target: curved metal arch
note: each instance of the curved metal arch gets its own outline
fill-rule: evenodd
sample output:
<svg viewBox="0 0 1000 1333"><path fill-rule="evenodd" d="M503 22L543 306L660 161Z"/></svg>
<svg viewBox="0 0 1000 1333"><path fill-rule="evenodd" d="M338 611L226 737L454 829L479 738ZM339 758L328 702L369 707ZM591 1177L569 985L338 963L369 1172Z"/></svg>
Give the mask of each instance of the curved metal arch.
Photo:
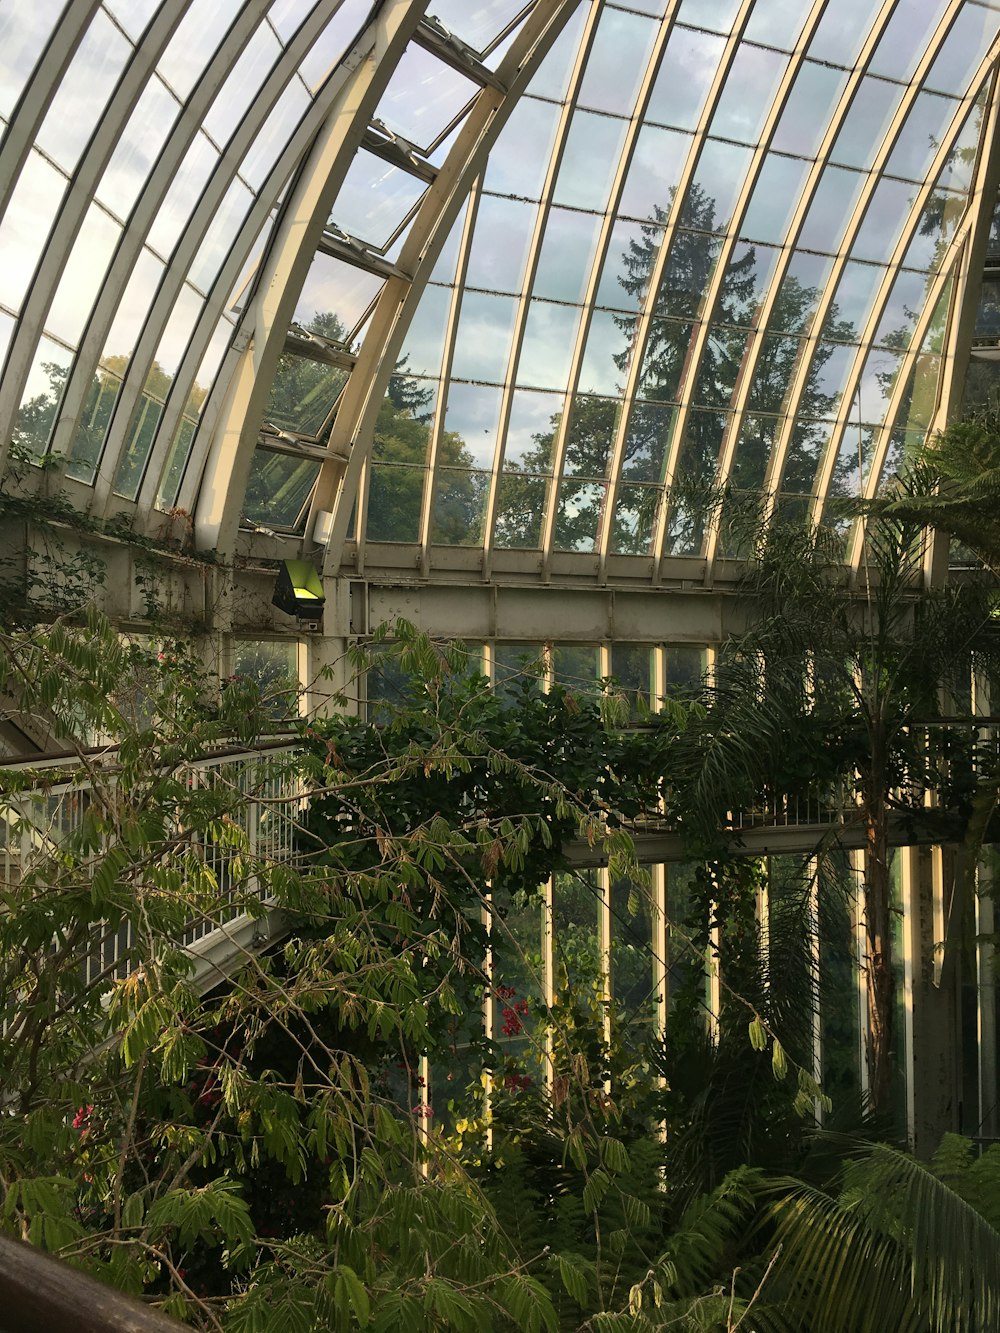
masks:
<svg viewBox="0 0 1000 1333"><path fill-rule="evenodd" d="M891 399L875 447L870 475L864 490L864 499L875 497L889 446L910 374L923 350L922 345L946 282L954 281L948 339L941 353L943 364L938 390L938 402L929 433L944 426L956 411L956 392L962 388L964 368L956 364L964 342L964 355L967 362L975 313L975 305L1000 173L1000 103L996 100L1000 68L994 68L987 121L982 130L980 159L966 211L932 285L906 355L899 368ZM857 577L863 557L864 540L862 526L857 523L849 541L847 559L853 578ZM924 574L930 579L935 572L934 545L941 543L947 548L947 538L935 531ZM989 54L995 66L999 57L1000 37Z"/></svg>
<svg viewBox="0 0 1000 1333"><path fill-rule="evenodd" d="M413 274L409 280L390 279L382 293L370 329L347 387L331 433L330 460L322 466L312 509L330 509L337 494L332 533L327 547L324 572L332 575L340 565L350 508L357 493L362 467L370 452L374 423L411 317L446 237L499 132L541 60L580 0L540 0L524 22L496 71L505 90L487 86L478 97L435 182L426 195L401 253L398 267Z"/></svg>
<svg viewBox="0 0 1000 1333"><path fill-rule="evenodd" d="M670 3L661 20L660 32L654 41L628 125L622 150L612 183L608 206L601 230L583 301L583 311L572 356L567 389L567 409L563 412L553 449L553 475L543 533L543 579L550 577L559 499L559 489L563 476L573 409L594 312L594 304L615 225L617 211L644 122L644 117L677 16L679 3ZM604 514L606 518L616 484L616 473L620 468L625 438L619 431L611 449ZM599 531L596 545L599 582L605 572L604 537ZM628 410L623 407L622 417Z"/></svg>
<svg viewBox="0 0 1000 1333"><path fill-rule="evenodd" d="M135 415L147 377L162 336L187 279L190 268L228 190L238 177L241 163L289 83L296 77L302 55L308 50L330 17L324 8L315 8L273 65L240 124L230 140L181 237L139 337L122 384L107 433L104 458L95 491L95 504L102 513L114 506L114 478L127 449ZM307 114L292 140L301 154L310 135L300 129L304 122L314 131L322 113ZM282 159L286 171L276 183L273 170L267 180L268 194L265 201L269 209L291 165L287 152ZM178 390L176 383L171 386L172 394ZM204 318L206 311L204 305L199 318Z"/></svg>
<svg viewBox="0 0 1000 1333"><path fill-rule="evenodd" d="M206 299L175 374L152 445L138 499L141 508L151 514L156 503L163 471L170 454L194 380L227 308L235 284L259 239L282 191L298 163L303 159L330 110L351 64L356 38L341 55L341 68L332 72L287 140L258 191L206 295ZM178 496L178 506L192 513L197 498L193 488L209 450L213 422L219 411L218 383L224 385L235 365L234 346L246 336L235 319L229 351L222 356L200 415L197 430L186 461L184 494ZM323 6L314 11L286 46L290 62L297 63L326 23L330 22L336 11Z"/></svg>
<svg viewBox="0 0 1000 1333"><path fill-rule="evenodd" d="M766 115L763 128L734 207L727 231L715 261L715 268L704 295L704 318L697 328L688 353L690 364L686 388L695 385L712 325L712 314L724 282L729 262L737 244L741 225L768 153L775 129L783 112L796 78L806 57L809 42L826 10L828 0L814 0L801 29ZM721 476L728 473L739 432L739 413L735 413L723 443L719 466ZM692 404L689 393L684 393L674 425L674 436L678 449L685 434ZM666 525L668 504L666 498L661 506L661 522ZM606 543L611 530L611 519L606 515ZM601 557L607 562L606 545Z"/></svg>
<svg viewBox="0 0 1000 1333"><path fill-rule="evenodd" d="M244 492L263 413L290 319L331 209L379 99L425 8L426 0L387 0L378 7L330 86L332 95L324 108L325 121L289 195L269 247L254 296L241 321L242 349L227 381L218 380L213 395L221 395L218 420L210 440L195 512L195 538L199 547L229 555L235 542Z"/></svg>
<svg viewBox="0 0 1000 1333"><path fill-rule="evenodd" d="M963 5L963 0L950 0L939 22L933 38L925 48L913 77L903 94L899 106L876 154L830 272L809 329L803 340L804 348L789 390L781 428L773 450L775 459L784 459L787 454L812 362L838 284L873 195L882 177L883 170L915 100L921 90L924 79ZM706 573L710 578L718 543L719 521L717 515L712 525L709 550L711 554ZM828 482L828 474L824 473L823 482Z"/></svg>
<svg viewBox="0 0 1000 1333"><path fill-rule="evenodd" d="M124 71L71 178L71 185L64 198L29 290L29 294L3 370L4 394L0 404L0 470L4 466L17 412L44 324L74 241L82 225L92 198L92 186L98 181L114 151L119 132L131 114L172 35L184 16L185 8L163 8L158 12Z"/></svg>
<svg viewBox="0 0 1000 1333"><path fill-rule="evenodd" d="M65 387L58 418L50 443L51 452L68 454L95 373L127 280L137 261L163 201L190 145L194 142L222 77L251 39L271 0L250 0L228 32L185 103L142 192L130 214L96 302L80 340L77 357Z"/></svg>
<svg viewBox="0 0 1000 1333"><path fill-rule="evenodd" d="M0 147L0 218L5 213L43 121L62 80L95 14L101 6L100 0L68 0L52 34L14 108ZM185 9L191 0L182 0Z"/></svg>
<svg viewBox="0 0 1000 1333"><path fill-rule="evenodd" d="M569 76L566 97L560 112L527 254L517 306L507 367L501 394L501 402L493 469L485 508L482 564L483 576L488 578L492 568L499 490L506 454L506 443L515 392L516 372L520 359L530 303L530 294L534 285L548 221L551 212L554 187L563 158L578 94L590 55L602 11L602 5L593 5L586 19L572 70ZM554 479L549 486L550 503Z"/></svg>
<svg viewBox="0 0 1000 1333"><path fill-rule="evenodd" d="M812 522L818 522L826 500L833 471L845 433L850 426L854 403L865 364L905 255L916 234L924 207L936 188L938 177L975 104L972 98L962 101L928 171L927 178L916 194L908 219L894 248L859 340L859 345L851 366L825 454L818 493L812 508ZM896 372L896 383L881 424L879 438L887 441L892 432L908 375L920 353L922 340L946 281L951 277L970 225L972 196L967 200L962 219L943 256L938 270L929 281L920 318ZM877 486L885 449L877 445L868 482ZM977 73L985 77L996 60L1000 41L1000 35ZM982 78L977 78L978 87L982 87Z"/></svg>

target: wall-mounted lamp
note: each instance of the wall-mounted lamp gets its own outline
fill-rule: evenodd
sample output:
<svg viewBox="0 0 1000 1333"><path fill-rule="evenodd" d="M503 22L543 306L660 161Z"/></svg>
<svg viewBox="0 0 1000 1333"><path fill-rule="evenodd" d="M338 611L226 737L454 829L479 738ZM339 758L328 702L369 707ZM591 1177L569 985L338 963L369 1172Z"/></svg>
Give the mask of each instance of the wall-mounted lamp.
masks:
<svg viewBox="0 0 1000 1333"><path fill-rule="evenodd" d="M323 610L325 599L319 574L307 560L285 560L281 564L271 603L288 614L298 617L301 628L317 631L322 628Z"/></svg>

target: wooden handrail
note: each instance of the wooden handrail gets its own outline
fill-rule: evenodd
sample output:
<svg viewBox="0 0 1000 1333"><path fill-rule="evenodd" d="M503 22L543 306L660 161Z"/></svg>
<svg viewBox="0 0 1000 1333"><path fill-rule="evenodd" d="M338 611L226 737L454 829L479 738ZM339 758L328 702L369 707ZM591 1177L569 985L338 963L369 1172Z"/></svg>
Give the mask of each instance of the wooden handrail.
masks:
<svg viewBox="0 0 1000 1333"><path fill-rule="evenodd" d="M7 1236L0 1236L0 1333L181 1333L184 1325L135 1299L77 1270L33 1246Z"/></svg>

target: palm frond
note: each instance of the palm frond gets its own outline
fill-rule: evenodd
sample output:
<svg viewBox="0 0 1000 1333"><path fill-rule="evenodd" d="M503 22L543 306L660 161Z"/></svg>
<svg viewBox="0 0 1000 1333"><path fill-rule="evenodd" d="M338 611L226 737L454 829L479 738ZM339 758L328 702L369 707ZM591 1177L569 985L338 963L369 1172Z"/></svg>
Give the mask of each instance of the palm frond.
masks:
<svg viewBox="0 0 1000 1333"><path fill-rule="evenodd" d="M968 1202L924 1165L883 1143L868 1149L847 1168L843 1192L836 1199L797 1183L769 1210L780 1252L769 1291L772 1303L780 1292L787 1317L793 1311L813 1333L879 1333L888 1328L917 1333L989 1333L1000 1325L1000 1235ZM795 1327L775 1318L774 1328Z"/></svg>

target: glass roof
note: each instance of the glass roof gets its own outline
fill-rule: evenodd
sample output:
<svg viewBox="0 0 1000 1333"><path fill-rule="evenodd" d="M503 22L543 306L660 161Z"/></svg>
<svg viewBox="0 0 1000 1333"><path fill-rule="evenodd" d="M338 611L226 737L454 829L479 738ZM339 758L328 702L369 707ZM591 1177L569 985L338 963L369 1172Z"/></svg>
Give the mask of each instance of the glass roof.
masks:
<svg viewBox="0 0 1000 1333"><path fill-rule="evenodd" d="M76 5L0 3L0 351L6 357L0 408L17 459L61 457L72 498L98 516L125 511L152 530L164 510L191 513L200 543L232 551L239 529L287 533L310 549L318 512L333 514L325 569L584 578L657 581L693 562L708 576L740 547L731 518L750 502L785 518L837 525L833 497L872 493L961 399L961 341L957 331L972 249L986 245L983 200L993 134L1000 6L980 0L745 0L534 0L275 0Z"/></svg>

